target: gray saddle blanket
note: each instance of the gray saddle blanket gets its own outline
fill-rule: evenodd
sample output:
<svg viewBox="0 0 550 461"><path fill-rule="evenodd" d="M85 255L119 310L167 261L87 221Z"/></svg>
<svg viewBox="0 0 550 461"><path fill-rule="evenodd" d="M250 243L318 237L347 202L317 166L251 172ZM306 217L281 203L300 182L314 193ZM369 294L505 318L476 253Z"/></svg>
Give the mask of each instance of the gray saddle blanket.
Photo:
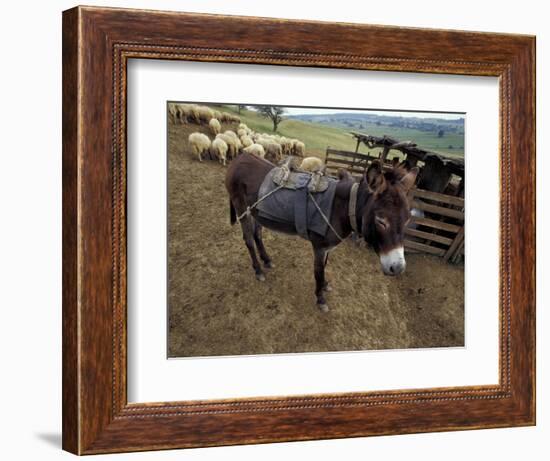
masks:
<svg viewBox="0 0 550 461"><path fill-rule="evenodd" d="M269 172L264 179L259 190L258 199L264 197L283 183L283 187L265 198L257 206L259 216L270 220L288 224L294 227L297 234L307 239L309 230L325 237L328 229L328 225L313 202L311 196L330 222L337 180L325 176L318 178L309 173L302 173L292 172L286 182L281 183L281 168L277 167ZM314 181L318 179L315 187L311 187L312 176ZM323 192L314 192L320 190Z"/></svg>

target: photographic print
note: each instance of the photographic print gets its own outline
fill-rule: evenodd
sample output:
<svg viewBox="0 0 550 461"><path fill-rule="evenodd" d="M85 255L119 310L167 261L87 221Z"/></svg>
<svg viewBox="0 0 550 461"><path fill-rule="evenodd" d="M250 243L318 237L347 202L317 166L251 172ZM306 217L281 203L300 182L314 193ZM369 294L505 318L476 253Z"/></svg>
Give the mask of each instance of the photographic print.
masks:
<svg viewBox="0 0 550 461"><path fill-rule="evenodd" d="M63 448L77 455L534 425L536 412L535 283L535 38L531 36L278 19L87 7L77 7L63 12ZM274 51L273 36L282 40Z"/></svg>
<svg viewBox="0 0 550 461"><path fill-rule="evenodd" d="M168 162L168 352L169 358L446 347L464 347L464 145L465 113L436 113L399 110L175 102L167 102Z"/></svg>

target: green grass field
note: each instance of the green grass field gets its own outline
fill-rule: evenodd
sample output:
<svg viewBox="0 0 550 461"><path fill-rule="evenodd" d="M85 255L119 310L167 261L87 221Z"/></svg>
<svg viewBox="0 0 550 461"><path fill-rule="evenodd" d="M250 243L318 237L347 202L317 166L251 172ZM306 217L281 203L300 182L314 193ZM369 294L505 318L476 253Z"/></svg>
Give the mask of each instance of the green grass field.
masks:
<svg viewBox="0 0 550 461"><path fill-rule="evenodd" d="M324 158L327 147L342 150L355 151L356 141L348 130L317 123L306 122L294 119L287 119L280 123L277 133L283 136L300 139L305 143L308 155L314 155ZM374 124L368 124L364 130L352 130L376 136L388 135L402 141L409 140L417 143L420 148L436 152L449 157L458 158L464 158L464 137L453 133L445 134L442 138L438 138L436 133L431 133L405 128L392 128L385 126L378 126ZM242 109L239 115L242 122L255 131L259 132L272 133L273 126L271 120L261 116L255 111ZM223 110L237 114L236 106L224 106ZM367 147L363 145L358 149L362 152L367 152ZM453 145L453 149L448 149L449 145Z"/></svg>

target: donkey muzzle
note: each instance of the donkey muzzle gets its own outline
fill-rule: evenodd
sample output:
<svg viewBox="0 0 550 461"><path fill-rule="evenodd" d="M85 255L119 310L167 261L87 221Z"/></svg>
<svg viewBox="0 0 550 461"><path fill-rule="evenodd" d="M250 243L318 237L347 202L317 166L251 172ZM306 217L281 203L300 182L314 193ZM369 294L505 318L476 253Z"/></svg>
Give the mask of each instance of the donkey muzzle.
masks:
<svg viewBox="0 0 550 461"><path fill-rule="evenodd" d="M380 260L384 274L393 276L398 275L405 271L406 266L406 262L404 256L404 251L403 247L399 247L389 251L389 252L380 254Z"/></svg>

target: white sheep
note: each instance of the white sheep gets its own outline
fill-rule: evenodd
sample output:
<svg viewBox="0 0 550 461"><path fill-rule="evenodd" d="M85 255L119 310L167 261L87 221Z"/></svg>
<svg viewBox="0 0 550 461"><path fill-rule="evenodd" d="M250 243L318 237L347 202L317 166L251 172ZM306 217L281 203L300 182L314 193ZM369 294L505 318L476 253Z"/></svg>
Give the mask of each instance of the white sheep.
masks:
<svg viewBox="0 0 550 461"><path fill-rule="evenodd" d="M245 148L248 147L253 144L253 143L252 139L248 136L245 136L241 137L241 142L242 144Z"/></svg>
<svg viewBox="0 0 550 461"><path fill-rule="evenodd" d="M239 128L237 132L237 134L241 139L242 137L247 135L247 131L245 129L241 128Z"/></svg>
<svg viewBox="0 0 550 461"><path fill-rule="evenodd" d="M276 163L282 159L282 148L280 144L276 141L274 137L265 134L257 138L256 143L262 145L264 149L265 153L266 159L274 163Z"/></svg>
<svg viewBox="0 0 550 461"><path fill-rule="evenodd" d="M300 157L304 157L305 155L305 144L302 142L298 140L293 140L293 154Z"/></svg>
<svg viewBox="0 0 550 461"><path fill-rule="evenodd" d="M189 106L185 106L180 104L179 106L178 104L178 117L179 121L183 124L185 124L189 122L191 117L192 117L189 111Z"/></svg>
<svg viewBox="0 0 550 461"><path fill-rule="evenodd" d="M209 138L204 134L199 132L195 132L190 134L188 140L191 146L192 151L194 155L198 158L198 160L202 162L202 154L206 152L210 148L211 142Z"/></svg>
<svg viewBox="0 0 550 461"><path fill-rule="evenodd" d="M238 139L238 137L236 133L234 131L230 130L227 130L223 133L226 135L233 137L234 139Z"/></svg>
<svg viewBox="0 0 550 461"><path fill-rule="evenodd" d="M300 169L311 172L318 172L323 170L324 166L324 164L322 160L316 157L307 157L302 160L302 161L300 165Z"/></svg>
<svg viewBox="0 0 550 461"><path fill-rule="evenodd" d="M200 122L205 124L209 122L214 116L213 112L209 107L205 106L198 106L198 111Z"/></svg>
<svg viewBox="0 0 550 461"><path fill-rule="evenodd" d="M264 147L264 149L270 144L272 143L272 140L267 137L268 136L264 134L260 134L254 138L253 139L255 143L260 144Z"/></svg>
<svg viewBox="0 0 550 461"><path fill-rule="evenodd" d="M283 150L283 154L286 155L292 155L293 143L291 139L285 137L281 137L279 141Z"/></svg>
<svg viewBox="0 0 550 461"><path fill-rule="evenodd" d="M184 113L187 120L187 121L192 122L199 124L200 122L199 106L195 104L191 104L189 105L184 105L183 108Z"/></svg>
<svg viewBox="0 0 550 461"><path fill-rule="evenodd" d="M225 166L227 158L228 146L226 142L222 138L217 137L212 141L210 149L211 154L216 158Z"/></svg>
<svg viewBox="0 0 550 461"><path fill-rule="evenodd" d="M221 125L219 121L215 118L212 118L209 122L209 126L213 134L216 135L220 133L221 131Z"/></svg>
<svg viewBox="0 0 550 461"><path fill-rule="evenodd" d="M172 109L171 113L173 113L174 124L175 123L180 122L183 124L187 122L187 117L185 112L185 108L183 104L171 104Z"/></svg>
<svg viewBox="0 0 550 461"><path fill-rule="evenodd" d="M226 112L222 112L220 120L225 123L229 123L231 122L238 123L240 122L240 118L239 117Z"/></svg>
<svg viewBox="0 0 550 461"><path fill-rule="evenodd" d="M171 117L172 115L177 122L179 104L175 103L172 103L168 104L168 112Z"/></svg>
<svg viewBox="0 0 550 461"><path fill-rule="evenodd" d="M228 145L228 150L227 154L229 159L233 159L238 155L239 151L242 146L238 138L229 134L226 132L218 135L215 137L221 139Z"/></svg>
<svg viewBox="0 0 550 461"><path fill-rule="evenodd" d="M254 143L247 147L243 149L243 152L257 156L263 158L265 157L265 151L262 145Z"/></svg>
<svg viewBox="0 0 550 461"><path fill-rule="evenodd" d="M177 106L174 104L169 104L168 107L168 115L169 119L172 123L176 123L178 116L177 110Z"/></svg>
<svg viewBox="0 0 550 461"><path fill-rule="evenodd" d="M273 163L278 163L283 158L282 153L282 149L281 145L275 142L271 142L266 146L268 147L264 146L265 152L265 158Z"/></svg>

